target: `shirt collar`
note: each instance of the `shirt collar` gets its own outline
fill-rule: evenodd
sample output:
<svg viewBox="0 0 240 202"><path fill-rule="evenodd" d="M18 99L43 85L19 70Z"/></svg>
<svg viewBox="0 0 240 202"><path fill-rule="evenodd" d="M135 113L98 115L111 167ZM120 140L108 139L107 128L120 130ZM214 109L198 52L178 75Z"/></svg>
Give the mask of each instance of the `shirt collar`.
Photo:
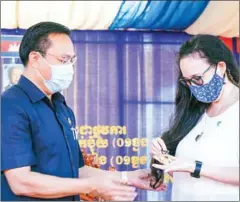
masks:
<svg viewBox="0 0 240 202"><path fill-rule="evenodd" d="M33 83L28 79L22 75L19 80L18 83L18 84L28 96L31 100L34 103L39 101L43 99L43 98L47 96ZM58 93L53 94L53 100L57 100L61 102L65 102L65 100L64 96L60 93L56 92Z"/></svg>
<svg viewBox="0 0 240 202"><path fill-rule="evenodd" d="M64 102L62 103L66 104L65 99L63 95L61 93L57 92L58 93L54 93L52 96L52 99L55 101L56 100L60 102Z"/></svg>

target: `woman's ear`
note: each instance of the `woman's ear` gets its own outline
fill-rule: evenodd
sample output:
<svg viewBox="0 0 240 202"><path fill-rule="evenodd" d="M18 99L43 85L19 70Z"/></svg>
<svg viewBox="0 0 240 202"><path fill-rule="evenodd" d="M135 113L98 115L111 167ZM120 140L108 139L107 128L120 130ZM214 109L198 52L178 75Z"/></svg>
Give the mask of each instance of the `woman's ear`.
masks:
<svg viewBox="0 0 240 202"><path fill-rule="evenodd" d="M220 76L224 77L223 76L226 72L226 63L222 61L220 62L218 62L217 67L217 72Z"/></svg>

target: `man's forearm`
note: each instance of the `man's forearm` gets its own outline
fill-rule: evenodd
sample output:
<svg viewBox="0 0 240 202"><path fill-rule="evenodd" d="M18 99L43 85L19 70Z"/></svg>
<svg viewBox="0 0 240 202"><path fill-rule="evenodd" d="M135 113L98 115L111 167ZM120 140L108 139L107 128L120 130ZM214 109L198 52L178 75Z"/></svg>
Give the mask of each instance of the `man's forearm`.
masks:
<svg viewBox="0 0 240 202"><path fill-rule="evenodd" d="M106 175L120 176L119 177L121 176L121 172L117 171L109 171L96 168L95 168L88 166L84 166L80 168L79 169L79 178L91 177L94 176L98 175L99 176L104 175L102 176Z"/></svg>
<svg viewBox="0 0 240 202"><path fill-rule="evenodd" d="M107 174L108 175L119 176L119 177L121 176L121 172L117 171L108 171L88 166L84 166L80 168L79 169L79 178L83 178L90 177L98 175L99 176L103 175L103 176Z"/></svg>
<svg viewBox="0 0 240 202"><path fill-rule="evenodd" d="M34 172L30 172L25 178L25 180L23 179L17 181L19 182L15 185L19 187L15 187L16 193L18 195L22 195L35 198L41 198L45 199L50 198L58 198L75 195L79 195L81 193L89 193L93 191L94 187L91 183L90 183L88 178L84 179L79 179L63 178L47 175L42 174Z"/></svg>

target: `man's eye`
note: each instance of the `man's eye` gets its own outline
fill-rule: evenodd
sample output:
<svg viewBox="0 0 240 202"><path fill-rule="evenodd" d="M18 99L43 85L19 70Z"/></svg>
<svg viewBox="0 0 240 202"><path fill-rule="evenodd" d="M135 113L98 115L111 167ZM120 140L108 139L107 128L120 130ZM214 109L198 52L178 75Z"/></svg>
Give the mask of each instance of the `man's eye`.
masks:
<svg viewBox="0 0 240 202"><path fill-rule="evenodd" d="M63 59L61 60L62 64L64 64L68 63L69 60L66 58L67 59Z"/></svg>

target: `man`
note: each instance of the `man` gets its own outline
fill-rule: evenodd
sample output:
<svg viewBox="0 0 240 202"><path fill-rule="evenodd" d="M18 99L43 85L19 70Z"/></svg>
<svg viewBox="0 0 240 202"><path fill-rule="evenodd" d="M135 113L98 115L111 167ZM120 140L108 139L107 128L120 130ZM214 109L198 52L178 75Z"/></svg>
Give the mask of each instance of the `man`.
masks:
<svg viewBox="0 0 240 202"><path fill-rule="evenodd" d="M20 57L25 67L24 72L17 84L2 94L2 112L1 160L2 182L1 186L2 200L37 200L41 199L54 200L79 200L79 193L90 193L101 197L106 200L133 200L136 196L134 185L139 188L149 189L149 173L143 170L128 172L114 172L101 170L84 166L82 155L78 143L71 129L75 127L75 120L72 110L67 106L64 98L59 92L68 87L73 79L76 58L73 45L69 36L70 30L64 26L51 22L41 22L29 28L24 35L20 48Z"/></svg>
<svg viewBox="0 0 240 202"><path fill-rule="evenodd" d="M18 80L19 80L21 75L22 75L23 71L23 69L19 66L14 66L12 67L8 70L8 72L9 84L6 86L4 90L7 90L8 89L13 85L17 84Z"/></svg>

